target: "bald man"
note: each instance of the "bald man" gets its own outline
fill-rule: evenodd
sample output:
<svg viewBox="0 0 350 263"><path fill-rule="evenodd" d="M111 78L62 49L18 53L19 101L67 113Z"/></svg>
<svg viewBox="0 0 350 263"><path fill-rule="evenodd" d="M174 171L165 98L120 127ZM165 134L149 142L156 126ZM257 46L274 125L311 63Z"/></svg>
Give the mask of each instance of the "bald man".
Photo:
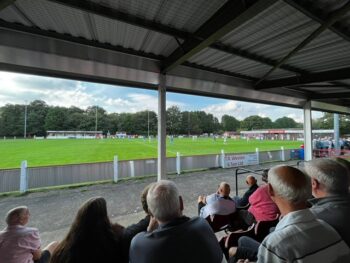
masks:
<svg viewBox="0 0 350 263"><path fill-rule="evenodd" d="M199 215L204 218L210 215L227 215L236 212L235 202L230 198L230 185L225 182L221 182L216 193L214 193L206 197L204 196L199 196L198 201L198 207Z"/></svg>
<svg viewBox="0 0 350 263"><path fill-rule="evenodd" d="M255 177L251 175L248 175L246 179L246 183L248 186L249 187L242 197L236 196L235 195L234 200L235 202L237 207L243 207L249 204L249 198L258 188L257 181Z"/></svg>
<svg viewBox="0 0 350 263"><path fill-rule="evenodd" d="M7 213L6 218L7 227L0 232L0 263L48 263L52 254L58 243L57 241L51 243L45 248L41 250L41 243L38 229L32 228L26 226L29 221L30 215L29 209L25 206L21 206L12 209Z"/></svg>

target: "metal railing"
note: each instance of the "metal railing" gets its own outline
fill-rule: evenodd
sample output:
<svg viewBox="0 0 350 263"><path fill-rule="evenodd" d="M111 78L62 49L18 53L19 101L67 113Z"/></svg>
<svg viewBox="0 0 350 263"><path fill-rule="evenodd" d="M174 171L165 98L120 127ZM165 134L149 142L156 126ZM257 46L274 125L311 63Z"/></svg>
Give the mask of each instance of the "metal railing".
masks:
<svg viewBox="0 0 350 263"><path fill-rule="evenodd" d="M235 184L236 192L236 196L238 196L238 175L249 173L257 174L258 175L262 175L262 174L257 172L262 171L266 169L266 168L255 170L253 170L245 168L237 168L235 172ZM244 172L239 172L239 171L243 171Z"/></svg>

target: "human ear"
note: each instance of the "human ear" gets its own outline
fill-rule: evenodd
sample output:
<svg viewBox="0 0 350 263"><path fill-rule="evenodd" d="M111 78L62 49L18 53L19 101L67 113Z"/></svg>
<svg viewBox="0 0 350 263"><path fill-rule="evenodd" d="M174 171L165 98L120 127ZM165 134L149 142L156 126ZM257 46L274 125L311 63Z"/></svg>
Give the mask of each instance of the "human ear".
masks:
<svg viewBox="0 0 350 263"><path fill-rule="evenodd" d="M181 211L185 210L184 209L183 200L181 196L179 196L180 210Z"/></svg>
<svg viewBox="0 0 350 263"><path fill-rule="evenodd" d="M270 183L268 183L268 192L271 198L275 196L275 195L274 191Z"/></svg>

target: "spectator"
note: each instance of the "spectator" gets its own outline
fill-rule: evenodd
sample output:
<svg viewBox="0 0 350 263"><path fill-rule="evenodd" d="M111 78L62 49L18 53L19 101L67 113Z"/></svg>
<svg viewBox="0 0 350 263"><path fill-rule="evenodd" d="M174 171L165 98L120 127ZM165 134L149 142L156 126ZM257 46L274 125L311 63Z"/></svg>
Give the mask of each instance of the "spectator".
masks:
<svg viewBox="0 0 350 263"><path fill-rule="evenodd" d="M119 225L115 224L112 226L107 214L106 200L101 197L96 197L90 199L81 206L71 227L67 235L59 245L53 254L50 263L81 263L79 262L96 263L100 262L107 263L113 263L122 262L123 260L121 238L122 240L123 228Z"/></svg>
<svg viewBox="0 0 350 263"><path fill-rule="evenodd" d="M348 171L346 167L335 161L330 159L316 159L305 163L305 170L311 178L312 193L315 198L308 201L312 204L311 210L316 216L316 217L323 220L332 226L339 234L350 248L350 228L349 224L350 220L350 198L348 190L349 188L349 182Z"/></svg>
<svg viewBox="0 0 350 263"><path fill-rule="evenodd" d="M251 175L248 175L246 179L246 183L249 187L249 188L244 194L241 199L239 196L235 196L234 198L235 204L236 202L236 207L243 207L249 204L249 198L258 188L257 181L255 177Z"/></svg>
<svg viewBox="0 0 350 263"><path fill-rule="evenodd" d="M130 249L130 263L170 263L187 262L214 263L225 262L221 249L215 236L212 230L206 221L199 217L191 219L182 215L183 207L182 199L175 184L171 181L161 180L150 187L147 197L147 202L151 213L159 224L158 228L151 232L143 232L138 234L133 238Z"/></svg>
<svg viewBox="0 0 350 263"><path fill-rule="evenodd" d="M240 210L239 215L240 223L239 228L245 229L249 226L258 221L270 221L275 220L280 212L276 204L272 200L268 192L268 184L266 184L268 179L268 170L264 170L262 175L262 179L265 183L256 189L254 193L249 197L249 202L250 206L248 210Z"/></svg>
<svg viewBox="0 0 350 263"><path fill-rule="evenodd" d="M283 217L276 227L274 232L267 236L259 247L257 258L259 262L321 262L349 262L350 258L350 249L333 228L323 221L317 219L314 215L307 207L307 199L311 194L311 183L308 177L298 169L288 166L276 166L269 171L269 192L272 198L279 208ZM238 249L235 258L242 258L242 250ZM252 248L259 243L250 239ZM231 258L230 262L235 262ZM250 240L246 236L245 239Z"/></svg>
<svg viewBox="0 0 350 263"><path fill-rule="evenodd" d="M34 262L39 263L44 263L49 262L51 256L58 243L54 242L51 243L41 251L41 243L38 229L27 227L26 226L29 221L30 215L29 209L25 206L21 206L12 209L7 213L6 218L7 227L4 230L0 231L0 262L5 263L30 263Z"/></svg>
<svg viewBox="0 0 350 263"><path fill-rule="evenodd" d="M229 195L230 193L230 186L229 184L225 182L221 182L217 191L217 192L210 195L206 197L204 196L199 196L198 201L198 212L201 217L205 218L210 215L218 214L219 215L226 215L234 213L236 210L235 206L235 202L231 199Z"/></svg>
<svg viewBox="0 0 350 263"><path fill-rule="evenodd" d="M128 262L129 254L129 250L131 241L134 236L139 233L147 230L148 225L149 227L150 220L150 216L148 208L147 200L147 196L149 189L150 188L152 184L148 184L143 190L141 194L141 204L143 209L146 214L146 216L137 223L131 225L126 228L125 229L123 235L123 250L125 262Z"/></svg>

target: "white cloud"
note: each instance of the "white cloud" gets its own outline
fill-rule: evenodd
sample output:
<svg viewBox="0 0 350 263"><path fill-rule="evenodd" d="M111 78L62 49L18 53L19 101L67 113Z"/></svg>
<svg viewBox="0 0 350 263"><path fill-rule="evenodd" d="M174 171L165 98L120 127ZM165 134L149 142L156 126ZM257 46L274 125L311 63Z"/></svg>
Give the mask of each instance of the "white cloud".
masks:
<svg viewBox="0 0 350 263"><path fill-rule="evenodd" d="M298 122L303 122L303 117L302 110L298 109L276 106L261 104L244 102L233 101L229 101L218 104L209 105L201 109L211 113L215 116L220 120L222 116L226 114L234 117L240 120L242 120L248 116L257 115L261 117L269 117L273 121L277 119L282 117L287 116L292 118Z"/></svg>
<svg viewBox="0 0 350 263"><path fill-rule="evenodd" d="M0 72L0 107L8 103L15 104L23 104L38 99L43 100L50 105L67 107L74 106L86 109L88 106L97 105L104 108L108 112L135 112L145 110L158 111L158 99L156 91L144 91L136 89L107 85L53 78L32 76L28 75L4 72ZM220 120L224 114L230 115L240 120L252 115L258 115L262 117L268 117L273 120L285 116L292 118L298 122L303 122L303 117L302 110L254 103L224 100L220 103L211 104L201 97L190 98L185 95L181 96L177 95L175 100L167 100L167 108L176 105L182 110L202 110L215 116ZM323 115L319 112L313 112L314 119Z"/></svg>
<svg viewBox="0 0 350 263"><path fill-rule="evenodd" d="M201 109L202 110L204 111L212 114L220 120L218 121L221 121L221 117L226 114L229 115L239 118L241 109L241 105L236 101L227 101L227 102L219 104L215 104L207 106Z"/></svg>

